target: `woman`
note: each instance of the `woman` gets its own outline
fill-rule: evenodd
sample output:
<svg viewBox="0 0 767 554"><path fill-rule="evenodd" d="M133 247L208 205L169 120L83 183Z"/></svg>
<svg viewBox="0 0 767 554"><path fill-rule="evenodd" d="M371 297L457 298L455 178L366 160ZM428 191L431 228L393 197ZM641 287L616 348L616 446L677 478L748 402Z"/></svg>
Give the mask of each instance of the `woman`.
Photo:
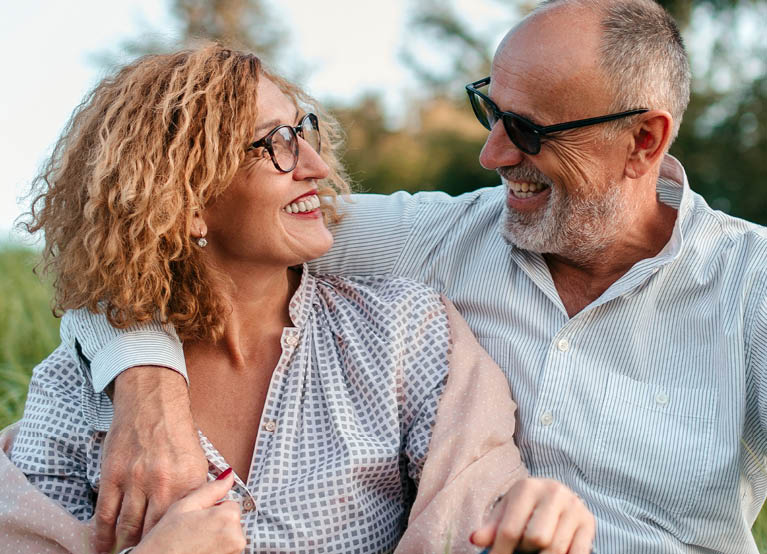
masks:
<svg viewBox="0 0 767 554"><path fill-rule="evenodd" d="M455 453L450 428L475 422L484 410L470 381L482 372L447 379L452 340L467 352L464 327L436 293L414 282L376 278L354 280L310 275L303 264L327 251L333 242L324 218L334 218L333 196L348 191L335 151L338 141L335 125L305 93L262 67L257 57L212 45L197 50L143 58L101 83L78 109L40 179L43 189L34 206L31 231L45 230L45 260L55 271L56 307L61 310L83 307L107 313L110 323L122 328L157 318L176 327L186 356L193 416L209 466L209 479L234 483L226 497L238 504L248 552L380 552L393 550L411 522L403 542L408 551L441 550L454 531L462 549L495 498L525 475L506 420L495 431L488 416L481 431L465 433L474 444ZM24 416L9 457L31 482L83 522L92 516L100 478L100 455L108 426L80 407L90 383L79 367L78 351L61 346L35 370ZM197 552L211 535L210 519L233 504L211 505L222 486L214 482L174 506L135 551L166 551L169 542ZM502 467L481 465L494 446L502 447ZM513 413L511 400L491 397L494 402ZM224 529L237 552L237 530ZM440 421L436 410L444 392L441 409L448 414ZM415 498L418 483L430 493ZM573 511L583 517L583 504L574 503ZM123 503L142 503L145 499L125 497Z"/></svg>

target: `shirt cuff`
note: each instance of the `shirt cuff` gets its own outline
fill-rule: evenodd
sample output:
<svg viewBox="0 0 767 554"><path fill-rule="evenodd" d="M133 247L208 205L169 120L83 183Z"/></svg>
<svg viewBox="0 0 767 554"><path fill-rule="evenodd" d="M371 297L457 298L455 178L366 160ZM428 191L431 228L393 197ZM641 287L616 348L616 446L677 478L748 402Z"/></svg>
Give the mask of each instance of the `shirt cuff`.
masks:
<svg viewBox="0 0 767 554"><path fill-rule="evenodd" d="M163 332L147 331L135 331L114 337L97 353L91 361L91 371L93 388L96 393L100 393L121 373L127 369L138 366L160 366L171 369L182 375L188 384L188 380L182 344L175 338Z"/></svg>

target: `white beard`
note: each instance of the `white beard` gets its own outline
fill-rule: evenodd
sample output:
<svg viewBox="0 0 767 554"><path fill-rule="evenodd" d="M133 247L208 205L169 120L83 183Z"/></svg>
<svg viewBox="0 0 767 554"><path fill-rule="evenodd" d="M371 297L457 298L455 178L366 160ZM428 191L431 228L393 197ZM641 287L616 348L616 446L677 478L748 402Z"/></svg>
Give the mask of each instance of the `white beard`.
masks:
<svg viewBox="0 0 767 554"><path fill-rule="evenodd" d="M593 260L609 247L616 239L627 211L627 203L620 187L612 182L603 187L595 187L592 195L575 195L566 193L562 187L555 184L534 167L528 165L499 168L499 172L508 191L507 180L543 183L551 188L548 202L543 209L530 213L523 213L511 210L505 202L501 233L506 241L522 249L543 254L547 253L559 255L578 263L587 263Z"/></svg>

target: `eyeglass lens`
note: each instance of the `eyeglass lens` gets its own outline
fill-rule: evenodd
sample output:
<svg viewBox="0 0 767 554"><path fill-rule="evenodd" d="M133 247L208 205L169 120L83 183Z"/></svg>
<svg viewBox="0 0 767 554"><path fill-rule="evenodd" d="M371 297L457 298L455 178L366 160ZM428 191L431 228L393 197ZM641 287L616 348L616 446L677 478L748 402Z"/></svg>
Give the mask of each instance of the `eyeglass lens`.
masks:
<svg viewBox="0 0 767 554"><path fill-rule="evenodd" d="M307 114L296 128L285 125L277 128L271 136L271 146L275 163L281 171L288 172L295 168L299 154L299 146L295 129L297 129L300 136L318 153L320 152L321 142L317 118L312 114Z"/></svg>

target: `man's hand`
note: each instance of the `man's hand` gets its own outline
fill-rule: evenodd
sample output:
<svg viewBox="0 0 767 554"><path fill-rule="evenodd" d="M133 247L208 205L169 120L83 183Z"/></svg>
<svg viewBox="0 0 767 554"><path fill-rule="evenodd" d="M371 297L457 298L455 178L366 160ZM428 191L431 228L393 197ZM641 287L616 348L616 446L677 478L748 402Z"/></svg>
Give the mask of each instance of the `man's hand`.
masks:
<svg viewBox="0 0 767 554"><path fill-rule="evenodd" d="M101 469L101 482L96 507L96 547L98 552L110 552L116 540L118 550L137 544L143 535L148 533L172 503L206 482L208 464L199 443L197 432L191 415L188 390L183 377L174 371L155 367L137 367L126 370L116 378L113 402L115 407L113 422L105 441Z"/></svg>
<svg viewBox="0 0 767 554"><path fill-rule="evenodd" d="M579 497L559 482L546 479L527 478L516 483L493 510L488 523L471 535L471 542L478 546L492 546L489 554L508 554L516 551L546 554L589 554L595 534L596 523L593 516Z"/></svg>

